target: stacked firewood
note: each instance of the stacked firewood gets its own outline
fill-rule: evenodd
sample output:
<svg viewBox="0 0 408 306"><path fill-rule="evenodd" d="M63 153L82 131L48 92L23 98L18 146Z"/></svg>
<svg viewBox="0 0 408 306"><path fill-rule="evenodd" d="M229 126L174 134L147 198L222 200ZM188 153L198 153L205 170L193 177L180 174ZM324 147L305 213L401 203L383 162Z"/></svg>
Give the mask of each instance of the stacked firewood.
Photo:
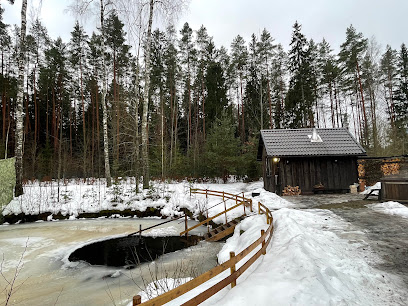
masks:
<svg viewBox="0 0 408 306"><path fill-rule="evenodd" d="M358 166L358 174L360 178L365 177L365 168L363 163L359 163ZM364 162L363 160L362 162Z"/></svg>
<svg viewBox="0 0 408 306"><path fill-rule="evenodd" d="M392 160L391 160L387 163L383 163L385 164L381 165L381 170L384 175L385 176L394 174L398 174L401 167L401 164L398 162L402 161L398 159L394 159ZM396 163L393 163L394 162Z"/></svg>
<svg viewBox="0 0 408 306"><path fill-rule="evenodd" d="M285 196L291 196L300 195L301 191L299 187L300 186L291 187L293 186L288 185L283 189L283 193L281 193Z"/></svg>
<svg viewBox="0 0 408 306"><path fill-rule="evenodd" d="M381 164L381 169L384 175L385 176L389 175L398 174L399 173L400 165L399 163L386 163L382 165Z"/></svg>

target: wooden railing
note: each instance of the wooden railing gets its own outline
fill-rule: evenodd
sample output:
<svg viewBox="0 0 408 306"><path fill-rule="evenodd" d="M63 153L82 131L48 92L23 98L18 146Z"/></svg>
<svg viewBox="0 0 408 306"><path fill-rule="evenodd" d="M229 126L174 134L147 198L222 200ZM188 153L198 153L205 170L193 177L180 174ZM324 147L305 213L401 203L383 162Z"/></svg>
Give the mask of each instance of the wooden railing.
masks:
<svg viewBox="0 0 408 306"><path fill-rule="evenodd" d="M197 305L201 303L218 292L222 289L230 284L234 287L239 276L245 271L262 255L266 255L266 249L271 241L273 230L273 218L272 214L268 208L259 202L258 205L258 213L266 215L268 227L266 231L261 230L261 236L249 246L242 251L236 256L234 252L230 252L230 259L184 284L177 287L157 297L143 303L141 303L141 295L134 296L133 305L141 305L145 306L162 305L172 300L177 298L204 283L228 269L232 272L229 276L221 280L216 284L202 292L182 305ZM236 271L236 264L257 248L258 246L262 247Z"/></svg>
<svg viewBox="0 0 408 306"><path fill-rule="evenodd" d="M206 195L206 199L209 196L215 196L222 197L224 205L224 211L221 212L211 217L208 217L208 208L207 211L207 219L189 228L187 228L182 233L181 231L180 236L189 234L188 232L202 225L206 224L208 225L210 221L224 214L225 214L225 218L227 223L227 212L232 210L242 205L244 214L246 214L246 207L248 206L251 212L253 211L252 204L252 199L245 198L243 194L241 195L236 195L228 193L218 191L203 189L190 189L190 194L194 193L195 194L201 194ZM235 200L236 204L228 209L226 207L226 200Z"/></svg>

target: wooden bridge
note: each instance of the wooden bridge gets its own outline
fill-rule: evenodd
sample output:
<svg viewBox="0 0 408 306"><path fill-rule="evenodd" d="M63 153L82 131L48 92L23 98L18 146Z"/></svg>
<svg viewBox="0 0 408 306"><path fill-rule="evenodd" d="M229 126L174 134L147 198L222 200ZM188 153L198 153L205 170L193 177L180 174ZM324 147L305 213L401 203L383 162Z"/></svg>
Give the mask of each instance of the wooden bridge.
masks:
<svg viewBox="0 0 408 306"><path fill-rule="evenodd" d="M214 285L183 304L181 305L198 305L230 284L232 288L236 286L236 281L241 274L245 271L262 255L266 255L266 249L272 237L273 229L273 219L272 214L268 208L258 201L258 214L265 214L268 226L267 231L261 230L260 237L236 256L234 252L230 252L230 259L184 284L177 287L157 297L143 303L141 303L141 295L134 296L133 301L133 305L141 305L145 306L162 305L172 300L177 298L204 283L228 269L230 269L231 274ZM197 189L191 189L190 192L197 194L205 194L207 199L210 196L215 196L222 197L225 210L211 217L208 217L208 209L206 210L207 219L187 229L187 221L185 231L181 232L180 235L188 235L188 232L202 225L206 224L208 229L209 222L225 213L225 224L222 225L208 232L205 236L205 240L210 241L217 241L234 232L235 227L246 215L246 209L253 211L252 200L244 197L244 194L240 195L235 195L228 193L218 191ZM227 216L227 212L240 207L241 205L243 209L243 215L240 217L228 222ZM258 247L261 248L236 271L236 264L242 260L249 254ZM236 204L227 209L225 200L234 200Z"/></svg>
<svg viewBox="0 0 408 306"><path fill-rule="evenodd" d="M207 208L206 211L207 219L187 229L187 220L185 223L186 230L182 232L179 234L187 236L190 231L200 226L205 225L207 226L208 232L203 238L207 241L217 241L234 232L235 227L246 215L246 210L249 209L252 213L252 199L248 199L244 197L244 194L240 195L236 195L224 192L205 189L190 189L190 194L198 194L205 195L207 199L210 196L216 196L222 198L222 202L218 204L224 204L224 211L221 212L211 217L208 217L208 211L212 208ZM210 231L209 229L209 225L212 220L224 214L225 216L225 224ZM235 219L228 222L227 213L241 206L243 207L243 213L240 217ZM235 201L235 205L227 209L226 200L231 200Z"/></svg>

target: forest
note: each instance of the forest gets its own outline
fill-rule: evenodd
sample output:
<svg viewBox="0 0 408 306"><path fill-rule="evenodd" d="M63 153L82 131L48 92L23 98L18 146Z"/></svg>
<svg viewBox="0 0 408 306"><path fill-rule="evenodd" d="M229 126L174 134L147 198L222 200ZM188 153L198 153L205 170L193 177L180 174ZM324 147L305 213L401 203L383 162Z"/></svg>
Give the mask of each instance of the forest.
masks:
<svg viewBox="0 0 408 306"><path fill-rule="evenodd" d="M384 47L373 38L367 38L351 25L345 31L345 39L336 53L327 40L316 42L302 34L302 25L294 21L290 46L283 46L273 38L273 30L264 29L258 34L253 34L248 41L238 34L228 46L216 46L205 25L193 30L186 22L179 30L172 25L152 30L151 15L149 25L137 39L131 39L129 21L120 10L106 6L99 26L89 35L78 20L71 32L69 41L50 37L46 28L38 18L28 24L24 47L20 48L21 27L5 24L3 20L4 8L0 8L0 38L1 60L0 84L1 100L0 133L0 158L15 156L19 61L23 53L22 66L24 72L23 115L23 178L27 180L81 177L105 177L108 166L113 177L131 176L147 178L174 179L189 177L226 177L231 174L244 179L259 178L260 172L256 157L260 129L273 129L313 127L323 128L346 127L372 157L408 154L408 51L404 42L396 51L388 45Z"/></svg>

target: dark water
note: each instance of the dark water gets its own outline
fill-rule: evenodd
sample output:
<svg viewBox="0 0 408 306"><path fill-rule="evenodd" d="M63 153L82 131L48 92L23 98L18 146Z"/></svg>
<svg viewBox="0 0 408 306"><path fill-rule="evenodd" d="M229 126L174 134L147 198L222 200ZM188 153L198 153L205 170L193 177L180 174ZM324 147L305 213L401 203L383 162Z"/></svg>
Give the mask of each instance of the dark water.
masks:
<svg viewBox="0 0 408 306"><path fill-rule="evenodd" d="M93 243L85 246L74 251L69 257L69 261L85 261L92 265L101 265L117 267L125 267L132 268L140 263L153 261L158 257L164 254L180 250L193 245L198 241L198 236L189 236L189 242L185 238L180 236L160 237L151 237L125 236L127 237L116 238Z"/></svg>

